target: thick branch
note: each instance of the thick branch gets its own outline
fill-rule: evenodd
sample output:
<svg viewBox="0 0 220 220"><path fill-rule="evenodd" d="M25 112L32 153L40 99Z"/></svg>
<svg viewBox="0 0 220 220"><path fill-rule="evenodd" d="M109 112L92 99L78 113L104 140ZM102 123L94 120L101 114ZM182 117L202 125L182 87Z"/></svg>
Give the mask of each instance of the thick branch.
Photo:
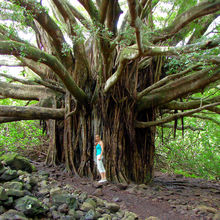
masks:
<svg viewBox="0 0 220 220"><path fill-rule="evenodd" d="M26 56L26 57L35 61L40 61L50 67L60 78L66 87L75 98L81 103L82 103L86 105L88 104L88 100L87 96L82 89L79 88L66 69L60 62L57 58L38 49L25 44L20 43L11 41L1 41L0 44L0 54L11 55L15 55L19 56L22 51Z"/></svg>
<svg viewBox="0 0 220 220"><path fill-rule="evenodd" d="M21 67L25 66L22 62L18 62L14 61L12 62L9 60L5 60L1 59L0 62L0 66L15 67Z"/></svg>
<svg viewBox="0 0 220 220"><path fill-rule="evenodd" d="M211 83L216 81L220 79L220 69L215 69L213 67L211 72L210 69L203 70L195 73L191 75L183 77L168 84L159 89L154 90L152 94L150 93L146 96L142 97L138 102L137 106L137 110L139 111L164 104L171 101L184 96L192 92L198 91L198 90L203 88Z"/></svg>
<svg viewBox="0 0 220 220"><path fill-rule="evenodd" d="M11 98L25 100L39 100L42 98L43 98L54 95L55 93L52 92L52 91L41 86L27 85L12 84L3 82L0 81L0 95L1 95L6 98Z"/></svg>
<svg viewBox="0 0 220 220"><path fill-rule="evenodd" d="M157 31L161 33L161 36L156 36L152 38L152 40L154 43L165 40L169 38L175 34L184 27L192 21L200 17L217 12L219 9L220 11L220 1L218 0L214 0L212 1L208 1L202 2L196 6L193 7L188 10L177 17L172 23L172 24L164 29L160 30Z"/></svg>
<svg viewBox="0 0 220 220"><path fill-rule="evenodd" d="M137 98L138 99L139 99L144 96L146 95L153 90L160 87L164 85L172 80L177 79L196 69L200 66L201 66L201 64L197 64L193 66L188 68L185 70L179 73L172 75L167 76L154 84L151 86L138 93Z"/></svg>
<svg viewBox="0 0 220 220"><path fill-rule="evenodd" d="M160 107L174 110L187 110L195 108L197 108L202 105L207 104L209 104L215 102L219 102L220 100L220 96L218 96L213 98L202 100L198 100L187 102L183 102L173 101L169 103L167 103ZM219 114L220 114L220 109L216 107L208 107L207 109L211 111L213 111Z"/></svg>
<svg viewBox="0 0 220 220"><path fill-rule="evenodd" d="M129 9L131 18L131 25L135 30L137 42L138 47L140 55L141 53L142 55L143 48L141 34L140 29L141 23L140 19L138 15L138 6L140 5L138 5L136 0L127 0L128 2Z"/></svg>
<svg viewBox="0 0 220 220"><path fill-rule="evenodd" d="M30 118L20 117L0 117L0 124L5 123L17 121L26 120L36 120L34 118Z"/></svg>
<svg viewBox="0 0 220 220"><path fill-rule="evenodd" d="M175 114L172 115L161 119L156 121L143 122L137 121L135 122L135 126L139 128L144 128L148 127L157 126L174 120L178 118L179 118L183 117L188 116L201 111L207 108L207 107L211 107L215 106L220 105L220 102L216 102L218 103L215 103L207 105L204 106L187 112L182 112Z"/></svg>
<svg viewBox="0 0 220 220"><path fill-rule="evenodd" d="M100 8L100 23L103 24L104 24L104 23L106 19L107 11L109 3L110 0L102 0L102 2Z"/></svg>
<svg viewBox="0 0 220 220"><path fill-rule="evenodd" d="M80 23L84 26L89 30L91 29L91 25L90 21L85 18L76 8L69 4L68 4L70 8L71 11L75 17L76 18L80 21Z"/></svg>
<svg viewBox="0 0 220 220"><path fill-rule="evenodd" d="M39 3L31 1L32 0L7 0L11 2L19 5L32 13L34 17L39 23L47 33L53 40L53 43L55 47L57 52L60 56L61 60L67 63L72 61L72 56L71 58L70 54L66 54L66 56L62 56L61 52L63 47L63 44L65 41L64 37L60 29L56 23L52 20L46 11Z"/></svg>
<svg viewBox="0 0 220 220"><path fill-rule="evenodd" d="M90 16L92 20L92 21L99 22L100 22L100 15L95 5L92 0L78 0L83 6L86 10Z"/></svg>
<svg viewBox="0 0 220 220"><path fill-rule="evenodd" d="M187 117L199 118L203 120L208 120L213 122L219 126L220 126L220 122L215 119L214 118L202 115L200 115L194 114L196 115L191 115Z"/></svg>
<svg viewBox="0 0 220 220"><path fill-rule="evenodd" d="M32 81L19 78L12 76L12 75L0 73L0 76L2 76L6 78L11 79L14 81L19 82L23 84L30 85L35 85L37 84Z"/></svg>
<svg viewBox="0 0 220 220"><path fill-rule="evenodd" d="M3 117L19 117L29 119L64 119L64 114L65 110L63 109L54 109L39 107L26 107L14 106L10 106L0 105L0 116Z"/></svg>

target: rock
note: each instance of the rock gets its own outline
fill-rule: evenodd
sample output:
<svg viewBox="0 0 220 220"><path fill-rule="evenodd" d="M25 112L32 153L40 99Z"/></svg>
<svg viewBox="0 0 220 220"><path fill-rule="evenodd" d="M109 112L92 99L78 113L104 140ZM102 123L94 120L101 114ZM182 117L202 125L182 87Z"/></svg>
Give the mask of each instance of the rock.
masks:
<svg viewBox="0 0 220 220"><path fill-rule="evenodd" d="M213 214L217 213L217 209L210 207L202 205L198 206L196 209L200 210L198 211L206 212L215 213Z"/></svg>
<svg viewBox="0 0 220 220"><path fill-rule="evenodd" d="M124 215L124 212L122 211L118 211L116 214L119 219L122 219Z"/></svg>
<svg viewBox="0 0 220 220"><path fill-rule="evenodd" d="M89 195L85 192L84 192L80 194L78 200L79 198L79 201L83 203L87 198L88 196ZM76 193L77 193L77 192L76 191Z"/></svg>
<svg viewBox="0 0 220 220"><path fill-rule="evenodd" d="M32 187L30 184L24 184L24 189L29 190L27 191L31 191Z"/></svg>
<svg viewBox="0 0 220 220"><path fill-rule="evenodd" d="M4 188L0 186L0 201L6 201L8 198L8 196L5 189Z"/></svg>
<svg viewBox="0 0 220 220"><path fill-rule="evenodd" d="M138 218L138 216L134 213L127 211L126 211L123 218L121 219L124 220L137 220Z"/></svg>
<svg viewBox="0 0 220 220"><path fill-rule="evenodd" d="M59 219L64 220L76 220L75 217L66 215L67 216L63 216ZM83 219L84 219L84 218L83 217Z"/></svg>
<svg viewBox="0 0 220 220"><path fill-rule="evenodd" d="M3 181L4 182L12 180L18 177L18 175L16 171L15 170L7 169L6 170L0 177L0 181Z"/></svg>
<svg viewBox="0 0 220 220"><path fill-rule="evenodd" d="M76 209L78 206L78 202L75 197L65 192L58 191L57 190L55 194L54 192L51 196L52 204L58 207L63 204L67 204L68 205L70 209Z"/></svg>
<svg viewBox="0 0 220 220"><path fill-rule="evenodd" d="M103 186L103 184L96 182L95 182L92 184L94 188L102 188Z"/></svg>
<svg viewBox="0 0 220 220"><path fill-rule="evenodd" d="M84 217L84 213L82 211L78 210L76 212L75 218L76 216L76 219L82 219Z"/></svg>
<svg viewBox="0 0 220 220"><path fill-rule="evenodd" d="M95 197L97 207L105 207L105 201L97 197Z"/></svg>
<svg viewBox="0 0 220 220"><path fill-rule="evenodd" d="M49 189L43 188L44 189L40 189L38 192L37 196L45 198L43 197L49 197Z"/></svg>
<svg viewBox="0 0 220 220"><path fill-rule="evenodd" d="M53 210L55 211L52 211L52 216L54 220L59 219L61 219L61 214L57 211Z"/></svg>
<svg viewBox="0 0 220 220"><path fill-rule="evenodd" d="M115 197L111 200L113 200L113 202L121 202L122 201L119 197Z"/></svg>
<svg viewBox="0 0 220 220"><path fill-rule="evenodd" d="M112 219L111 215L107 214L103 214L101 218L97 219L100 220L112 220Z"/></svg>
<svg viewBox="0 0 220 220"><path fill-rule="evenodd" d="M4 202L4 206L7 207L11 207L12 206L14 201L13 198L14 197L9 197L7 201Z"/></svg>
<svg viewBox="0 0 220 220"><path fill-rule="evenodd" d="M66 213L64 214L68 213L69 207L68 209L68 205L64 203L65 204L63 204L58 207L58 211L61 213Z"/></svg>
<svg viewBox="0 0 220 220"><path fill-rule="evenodd" d="M214 215L213 220L220 220L220 211L216 211L218 212Z"/></svg>
<svg viewBox="0 0 220 220"><path fill-rule="evenodd" d="M3 206L0 206L0 215L4 213L6 210Z"/></svg>
<svg viewBox="0 0 220 220"><path fill-rule="evenodd" d="M22 190L23 186L23 183L16 181L12 181L10 182L6 182L3 184L4 188L9 189Z"/></svg>
<svg viewBox="0 0 220 220"><path fill-rule="evenodd" d="M6 192L8 196L11 196L19 198L24 196L25 195L25 191L23 190L10 189L6 189Z"/></svg>
<svg viewBox="0 0 220 220"><path fill-rule="evenodd" d="M99 188L95 190L93 194L95 196L103 196L104 194L101 188Z"/></svg>
<svg viewBox="0 0 220 220"><path fill-rule="evenodd" d="M96 214L94 210L92 209L91 209L86 213L85 218L85 220L91 220L96 219Z"/></svg>
<svg viewBox="0 0 220 220"><path fill-rule="evenodd" d="M114 213L118 211L120 208L120 206L118 204L114 203L105 203L106 208L110 210L110 211Z"/></svg>
<svg viewBox="0 0 220 220"><path fill-rule="evenodd" d="M15 209L19 211L22 211L25 215L34 216L42 214L46 214L45 213L48 209L45 205L36 198L34 197L29 196L25 196L25 197L20 198L16 200L15 201Z"/></svg>
<svg viewBox="0 0 220 220"><path fill-rule="evenodd" d="M117 184L117 187L121 190L126 190L128 187L128 185L126 184Z"/></svg>
<svg viewBox="0 0 220 220"><path fill-rule="evenodd" d="M137 194L138 191L137 191L136 187L134 187L126 189L127 192L133 194Z"/></svg>
<svg viewBox="0 0 220 220"><path fill-rule="evenodd" d="M16 153L7 153L0 157L0 161L1 160L8 166L12 169L17 170L21 170L26 171L30 173L36 170L36 168L31 164L27 158L21 156Z"/></svg>
<svg viewBox="0 0 220 220"><path fill-rule="evenodd" d="M97 205L96 201L92 198L88 198L88 200L87 198L85 202L89 203L90 204L95 208Z"/></svg>
<svg viewBox="0 0 220 220"><path fill-rule="evenodd" d="M0 214L0 219L3 220L13 220L11 219L16 220L14 219L19 220L28 220L22 212L19 212L15 210L11 209L12 210L9 210L3 214L1 216Z"/></svg>
<svg viewBox="0 0 220 220"><path fill-rule="evenodd" d="M87 202L85 202L81 205L80 210L88 212L86 211L88 211L92 209L93 210L96 208L91 204Z"/></svg>
<svg viewBox="0 0 220 220"><path fill-rule="evenodd" d="M52 188L50 191L50 195L53 196L53 195L63 193L64 191L60 189L62 188L58 187L54 187L56 188Z"/></svg>
<svg viewBox="0 0 220 220"><path fill-rule="evenodd" d="M144 190L148 189L148 186L145 184L141 184L140 183L139 188Z"/></svg>
<svg viewBox="0 0 220 220"><path fill-rule="evenodd" d="M74 209L69 209L68 214L71 216L75 217L76 215L76 210Z"/></svg>
<svg viewBox="0 0 220 220"><path fill-rule="evenodd" d="M40 170L39 169L38 174L42 176L46 176L49 177L50 173L44 170Z"/></svg>
<svg viewBox="0 0 220 220"><path fill-rule="evenodd" d="M6 167L2 167L0 170L0 175L1 175L8 169Z"/></svg>

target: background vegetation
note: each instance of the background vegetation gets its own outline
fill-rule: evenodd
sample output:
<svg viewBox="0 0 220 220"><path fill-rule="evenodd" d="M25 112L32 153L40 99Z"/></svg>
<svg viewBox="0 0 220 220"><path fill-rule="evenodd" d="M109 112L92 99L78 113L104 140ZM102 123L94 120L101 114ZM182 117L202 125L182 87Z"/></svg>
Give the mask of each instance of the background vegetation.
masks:
<svg viewBox="0 0 220 220"><path fill-rule="evenodd" d="M34 155L35 157L38 155L44 155L43 149L45 149L40 146L47 144L47 139L46 134L43 130L41 125L39 121L35 120L29 120L25 121L20 121L1 124L0 125L0 155L4 153L5 152L19 152L25 155L25 156L29 156ZM0 105L8 105L23 106L28 102L26 101L7 99L2 99L4 100L0 100ZM30 104L34 104L33 100Z"/></svg>
<svg viewBox="0 0 220 220"><path fill-rule="evenodd" d="M220 150L219 146L220 140L220 128L219 124L220 116L214 113L210 113L209 120L202 119L203 115L202 114L196 115L192 117L184 117L184 128L189 126L196 130L185 129L184 133L180 130L176 130L176 139L174 136L174 125L172 123L173 129L162 127L157 129L156 148L156 168L163 172L175 173L176 174L181 174L188 177L194 177L208 179L219 179L220 175ZM219 95L219 88L214 88L208 92L204 92L203 96L209 97L213 95ZM199 93L194 95L195 98L201 98L202 95ZM181 120L179 120L177 126L180 129L182 125L181 124Z"/></svg>

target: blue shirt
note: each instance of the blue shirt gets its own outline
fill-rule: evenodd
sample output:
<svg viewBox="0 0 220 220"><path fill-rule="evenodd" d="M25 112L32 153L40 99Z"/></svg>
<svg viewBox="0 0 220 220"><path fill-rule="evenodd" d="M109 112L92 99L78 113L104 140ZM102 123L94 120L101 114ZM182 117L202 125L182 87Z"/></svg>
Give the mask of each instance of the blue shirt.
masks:
<svg viewBox="0 0 220 220"><path fill-rule="evenodd" d="M100 155L102 151L102 149L100 144L97 144L96 147L96 156Z"/></svg>

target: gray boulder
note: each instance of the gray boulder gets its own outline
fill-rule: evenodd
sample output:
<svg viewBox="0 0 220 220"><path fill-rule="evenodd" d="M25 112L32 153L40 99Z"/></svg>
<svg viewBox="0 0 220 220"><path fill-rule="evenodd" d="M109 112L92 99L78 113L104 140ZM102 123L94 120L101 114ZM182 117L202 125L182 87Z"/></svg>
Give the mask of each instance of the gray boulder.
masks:
<svg viewBox="0 0 220 220"><path fill-rule="evenodd" d="M24 196L25 195L25 191L23 190L10 189L6 189L6 192L8 196L16 197L19 198Z"/></svg>
<svg viewBox="0 0 220 220"><path fill-rule="evenodd" d="M48 211L48 207L47 207L40 201L36 198L31 196L27 196L20 198L16 200L15 201L15 209L22 212L26 215L31 216L35 216L43 214Z"/></svg>
<svg viewBox="0 0 220 220"><path fill-rule="evenodd" d="M18 175L16 171L15 170L7 169L6 169L4 173L0 176L0 181L2 181L3 182L12 180L18 177Z"/></svg>
<svg viewBox="0 0 220 220"><path fill-rule="evenodd" d="M5 182L3 185L5 189L9 189L22 190L23 186L23 183L16 181L12 181L10 182Z"/></svg>
<svg viewBox="0 0 220 220"><path fill-rule="evenodd" d="M8 196L4 188L0 186L0 201L6 201L8 198Z"/></svg>
<svg viewBox="0 0 220 220"><path fill-rule="evenodd" d="M28 218L26 218L24 214L15 210L11 209L12 210L9 210L3 214L1 216L0 214L0 219L3 220L10 220L14 219L19 220L28 220Z"/></svg>
<svg viewBox="0 0 220 220"><path fill-rule="evenodd" d="M8 153L6 154L5 154L0 157L0 161L1 161L12 169L17 170L21 170L26 171L30 173L33 171L37 170L36 169L29 161L27 158L23 157L16 153Z"/></svg>
<svg viewBox="0 0 220 220"><path fill-rule="evenodd" d="M4 213L6 210L3 206L0 206L0 215Z"/></svg>
<svg viewBox="0 0 220 220"><path fill-rule="evenodd" d="M57 207L58 207L63 204L67 204L70 209L76 209L78 207L78 203L77 199L73 196L69 194L66 192L57 191L57 192L52 194L51 196L52 204L56 206Z"/></svg>

